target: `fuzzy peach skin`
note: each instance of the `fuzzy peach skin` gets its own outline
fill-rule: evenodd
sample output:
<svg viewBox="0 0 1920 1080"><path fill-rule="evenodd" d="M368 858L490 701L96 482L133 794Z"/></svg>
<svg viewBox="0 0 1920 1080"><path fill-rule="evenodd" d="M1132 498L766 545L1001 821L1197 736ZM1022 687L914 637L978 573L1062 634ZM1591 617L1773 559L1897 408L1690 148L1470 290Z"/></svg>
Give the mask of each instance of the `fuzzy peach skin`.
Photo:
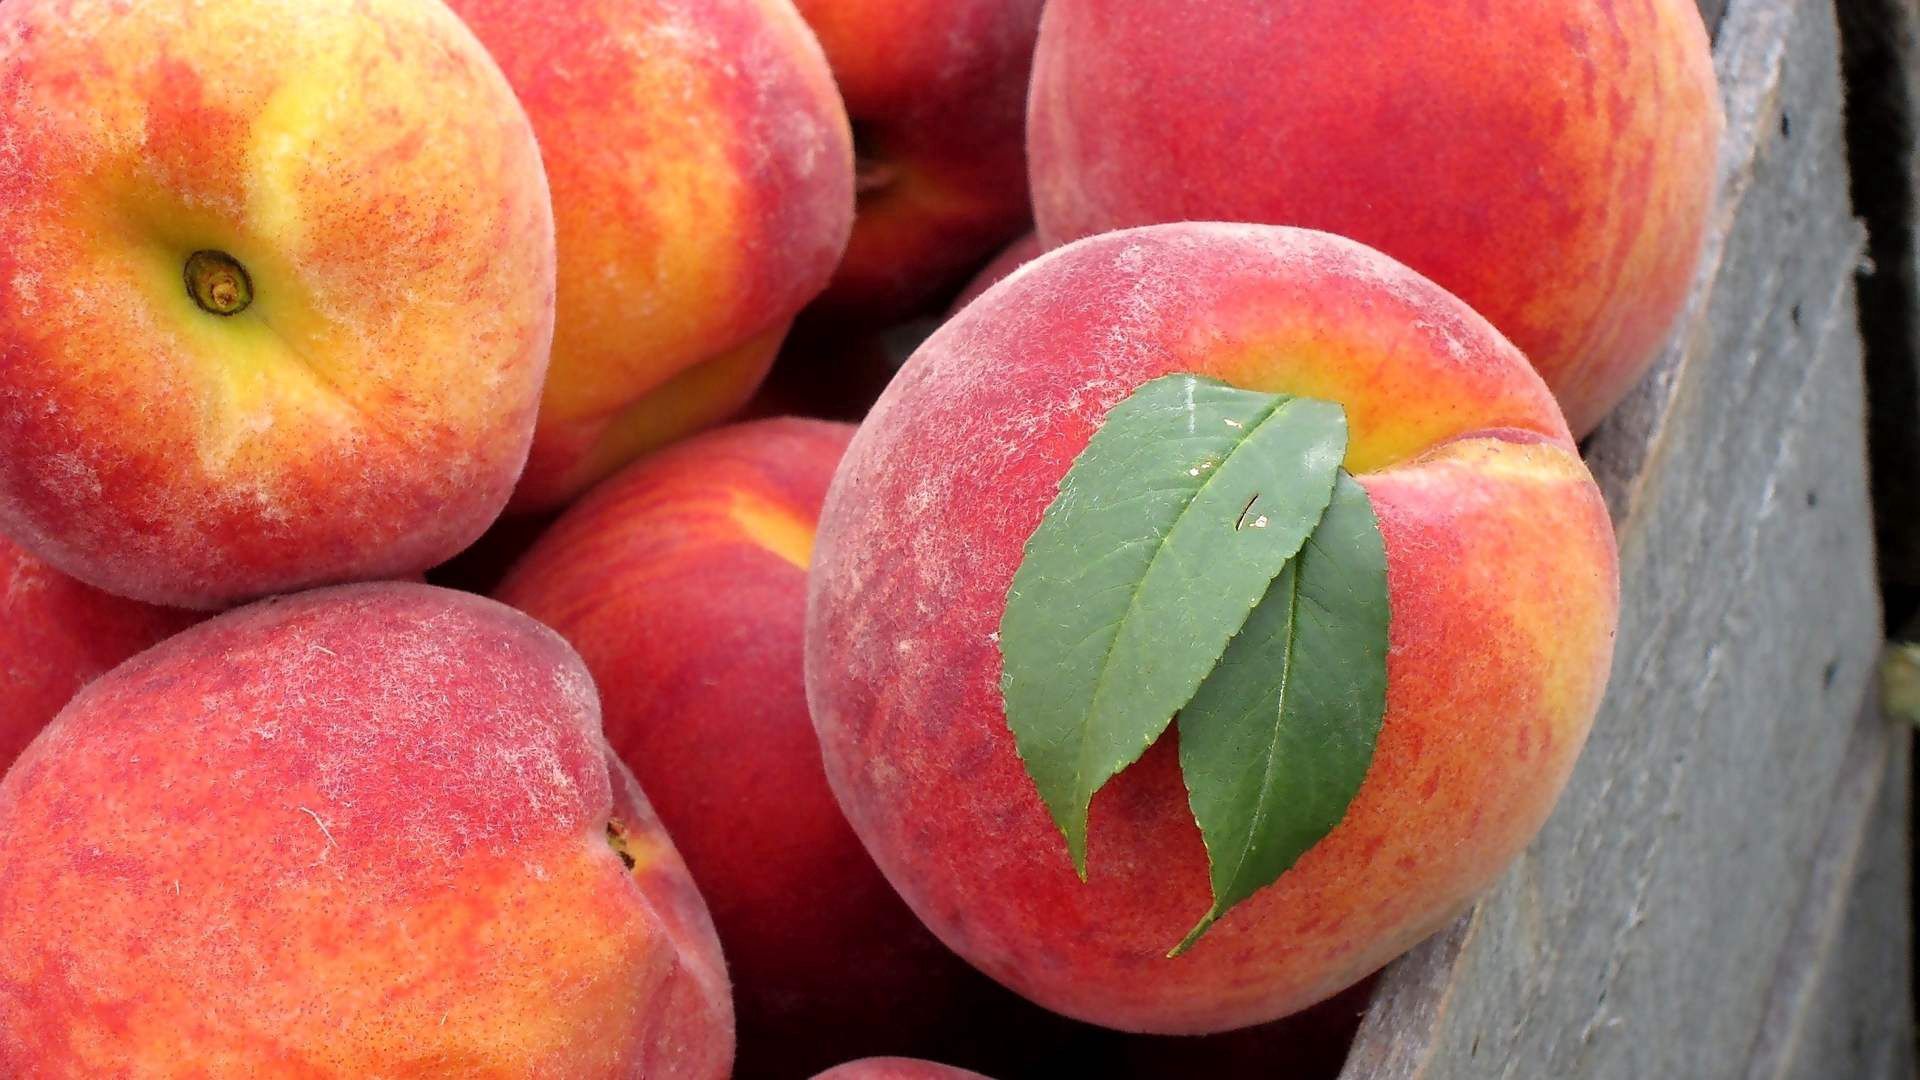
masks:
<svg viewBox="0 0 1920 1080"><path fill-rule="evenodd" d="M963 282L971 269L1026 228L1030 218L1024 138L1028 82L1043 0L795 0L820 39L852 118L858 159L858 214L847 251L817 309L829 315L875 325L909 317Z"/></svg>
<svg viewBox="0 0 1920 1080"><path fill-rule="evenodd" d="M451 4L499 60L533 120L551 181L559 251L558 327L532 455L514 499L515 510L556 509L641 453L718 422L744 405L763 378L795 313L825 287L847 241L853 214L853 163L849 122L820 47L788 0L452 0Z"/></svg>
<svg viewBox="0 0 1920 1080"><path fill-rule="evenodd" d="M1712 197L1722 114L1707 36L1694 0L1534 0L1491 7L1483 0L1391 0L1383 4L1320 0L1056 0L1048 6L1036 59L1029 136L1036 219L1048 247L1100 231L1182 219L1253 221L1324 229L1376 247L1445 286L1490 319L1532 360L1558 398L1576 437L1589 432L1651 365L1687 295Z"/></svg>
<svg viewBox="0 0 1920 1080"><path fill-rule="evenodd" d="M603 692L607 737L648 791L709 903L732 970L741 1033L738 1077L790 1077L868 1052L921 1050L959 1008L958 995L979 979L920 925L865 854L828 789L805 700L802 653L806 580L819 506L853 429L849 425L783 418L716 429L646 458L601 485L559 519L510 573L495 595L556 629L578 649Z"/></svg>
<svg viewBox="0 0 1920 1080"><path fill-rule="evenodd" d="M595 691L584 666L559 637L511 609L484 599L415 584L375 584L326 589L249 606L198 626L125 663L81 692L0 781L0 1075L27 1077L188 1076L724 1079L732 1055L732 1021L724 966L704 907L670 841L602 736Z"/></svg>
<svg viewBox="0 0 1920 1080"><path fill-rule="evenodd" d="M978 1073L921 1060L902 1058L868 1058L841 1065L816 1075L813 1080L988 1080Z"/></svg>
<svg viewBox="0 0 1920 1080"><path fill-rule="evenodd" d="M81 687L133 655L197 621L197 613L154 606L103 593L53 569L0 534L0 776L4 774L21 751Z"/></svg>
<svg viewBox="0 0 1920 1080"><path fill-rule="evenodd" d="M1043 256L962 311L913 356L853 441L824 508L811 583L807 646L808 694L830 781L853 826L890 880L936 934L988 974L1044 1006L1097 1024L1145 1033L1196 1034L1239 1028L1292 1013L1339 992L1441 926L1502 871L1544 821L1581 747L1606 682L1617 610L1617 565L1610 520L1549 393L1518 352L1459 300L1381 254L1327 234L1258 225L1182 224L1105 234ZM1232 911L1180 959L1165 956L1210 906L1206 856L1182 786L1173 730L1092 801L1088 883L1081 883L1016 751L1003 711L997 631L1015 569L1062 477L1111 407L1149 379L1182 372L1343 403L1352 431L1346 463L1368 491L1385 541L1392 615L1385 718L1371 768L1343 822L1275 883Z"/></svg>
<svg viewBox="0 0 1920 1080"><path fill-rule="evenodd" d="M481 533L505 503L526 457L552 330L554 250L547 189L532 131L503 76L463 26L435 0L238 0L214 5L187 0L7 0L0 13L0 528L54 567L108 591L153 603L202 608L317 584L415 574L457 552ZM194 298L188 275L196 252L222 252L249 278L251 302L222 315ZM229 272L227 299L246 297Z"/></svg>

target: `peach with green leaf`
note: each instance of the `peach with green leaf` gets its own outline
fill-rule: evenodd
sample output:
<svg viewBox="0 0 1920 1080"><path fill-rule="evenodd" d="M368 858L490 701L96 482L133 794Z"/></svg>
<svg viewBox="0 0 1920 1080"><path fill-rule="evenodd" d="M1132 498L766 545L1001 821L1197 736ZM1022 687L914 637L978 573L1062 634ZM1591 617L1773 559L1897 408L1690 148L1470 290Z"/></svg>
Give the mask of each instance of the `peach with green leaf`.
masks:
<svg viewBox="0 0 1920 1080"><path fill-rule="evenodd" d="M1040 1004L1083 1020L1132 1031L1195 1035L1244 1027L1296 1012L1352 985L1440 926L1496 877L1541 825L1577 756L1605 686L1617 610L1617 563L1608 515L1548 389L1519 352L1460 300L1378 252L1322 233L1259 225L1179 224L1105 234L1049 253L968 305L912 357L853 441L826 503L812 578L807 646L809 697L835 795L883 871L936 934L982 970Z"/></svg>

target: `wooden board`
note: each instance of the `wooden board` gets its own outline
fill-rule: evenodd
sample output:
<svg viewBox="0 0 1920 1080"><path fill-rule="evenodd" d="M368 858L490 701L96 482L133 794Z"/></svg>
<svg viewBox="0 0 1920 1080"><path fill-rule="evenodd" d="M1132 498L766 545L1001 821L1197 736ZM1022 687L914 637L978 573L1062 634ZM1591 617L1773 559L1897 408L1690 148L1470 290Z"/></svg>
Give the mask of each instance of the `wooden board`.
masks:
<svg viewBox="0 0 1920 1080"><path fill-rule="evenodd" d="M1865 703L1881 635L1868 502L1862 357L1853 284L1866 241L1849 208L1837 23L1828 0L1732 0L1706 13L1717 24L1716 61L1729 111L1718 214L1685 324L1657 370L1587 447L1620 532L1624 589L1621 631L1609 696L1567 794L1538 841L1473 913L1387 970L1344 1073L1347 1078L1787 1076L1870 1013L1884 1018L1879 1031L1910 1032L1905 955L1889 953L1880 976L1820 966L1849 902L1858 861L1836 860L1832 852L1874 852L1868 866L1886 862L1882 796L1904 806L1906 783L1893 732ZM1905 890L1861 900L1883 919L1905 921Z"/></svg>
<svg viewBox="0 0 1920 1080"><path fill-rule="evenodd" d="M1758 1033L1747 1071L1754 1080L1820 1080L1839 1076L1858 1080L1910 1080L1914 1076L1915 1050L1910 1011L1896 999L1908 980L1913 937L1907 894L1910 886L1910 738L1863 728L1855 741L1856 767L1844 774L1806 890L1806 900L1774 972L1770 1014ZM1864 811L1867 828L1854 828Z"/></svg>

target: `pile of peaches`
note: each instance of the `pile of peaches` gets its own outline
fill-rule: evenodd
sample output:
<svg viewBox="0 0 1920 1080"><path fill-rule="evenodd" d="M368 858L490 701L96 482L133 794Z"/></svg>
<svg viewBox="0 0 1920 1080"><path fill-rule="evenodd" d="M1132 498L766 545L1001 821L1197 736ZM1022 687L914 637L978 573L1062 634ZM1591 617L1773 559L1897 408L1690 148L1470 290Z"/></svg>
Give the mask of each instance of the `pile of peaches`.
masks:
<svg viewBox="0 0 1920 1080"><path fill-rule="evenodd" d="M1296 1075L1336 1068L1374 972L1466 909L1540 829L1585 742L1611 667L1619 582L1610 518L1577 446L1654 362L1688 297L1714 196L1721 112L1706 31L1691 0L226 0L0 1L0 1065L1 1077L954 1078ZM1249 830L1330 789L1317 755L1356 745L1365 777L1201 935L1222 879L1176 715L1132 742L1075 713L1059 746L1009 714L1017 665L1043 691L1117 655L1111 624L1040 655L1013 654L1088 617L1070 583L1175 541L1153 524L1125 543L1067 534L1065 592L1014 613L1040 534L1102 498L1079 479L1123 403L1170 376L1188 393L1137 457L1157 463L1196 428L1195 389L1332 403L1344 426L1323 469L1365 496L1391 614L1373 651L1230 653L1281 695L1239 721L1307 725L1256 754ZM1285 694L1350 664L1383 664L1361 742ZM1193 645L1164 618L1116 685L1161 688L1156 656ZM1146 555L1180 609L1225 563ZM1079 839L1039 784L1055 750L1083 789ZM1204 541L1220 554L1268 526L1264 486ZM1305 580L1321 549L1297 537L1254 582ZM1226 462L1121 477L1148 495ZM1359 639L1325 613L1299 633ZM1124 527L1133 495L1092 507Z"/></svg>

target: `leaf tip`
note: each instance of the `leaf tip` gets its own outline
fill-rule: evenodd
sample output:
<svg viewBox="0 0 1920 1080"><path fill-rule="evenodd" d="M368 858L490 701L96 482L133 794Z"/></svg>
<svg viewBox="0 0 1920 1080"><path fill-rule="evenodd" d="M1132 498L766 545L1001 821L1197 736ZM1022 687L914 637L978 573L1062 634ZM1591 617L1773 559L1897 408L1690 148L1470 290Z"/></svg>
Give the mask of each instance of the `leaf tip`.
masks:
<svg viewBox="0 0 1920 1080"><path fill-rule="evenodd" d="M1065 843L1070 862L1076 875L1083 884L1087 881L1087 816L1084 807L1064 813L1053 813L1054 821Z"/></svg>
<svg viewBox="0 0 1920 1080"><path fill-rule="evenodd" d="M1068 832L1066 836L1070 859L1077 877L1084 884L1088 879L1088 870L1085 829L1083 824L1077 833Z"/></svg>

